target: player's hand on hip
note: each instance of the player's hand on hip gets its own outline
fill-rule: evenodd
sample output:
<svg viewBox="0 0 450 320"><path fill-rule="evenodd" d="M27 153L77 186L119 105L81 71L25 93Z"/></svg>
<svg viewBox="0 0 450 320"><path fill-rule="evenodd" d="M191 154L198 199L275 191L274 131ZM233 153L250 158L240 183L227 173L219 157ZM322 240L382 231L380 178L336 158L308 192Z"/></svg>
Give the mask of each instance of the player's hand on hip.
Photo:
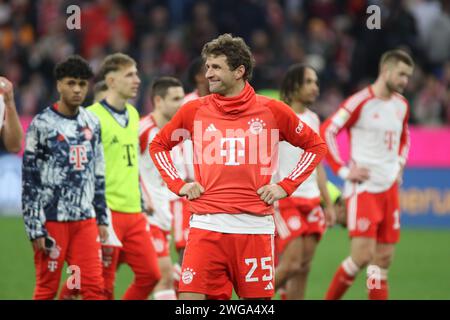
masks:
<svg viewBox="0 0 450 320"><path fill-rule="evenodd" d="M104 225L99 225L98 228L99 235L100 241L101 243L105 243L108 239L109 236L108 227Z"/></svg>
<svg viewBox="0 0 450 320"><path fill-rule="evenodd" d="M280 185L276 184L270 184L262 187L257 190L257 194L260 195L260 199L264 201L266 203L270 205L271 205L276 201L284 198L288 195L286 192Z"/></svg>
<svg viewBox="0 0 450 320"><path fill-rule="evenodd" d="M205 191L203 187L197 182L190 182L188 183L187 183L180 189L179 194L181 196L186 196L188 200L193 200L200 197L204 192Z"/></svg>
<svg viewBox="0 0 450 320"><path fill-rule="evenodd" d="M336 213L333 206L329 206L329 207L324 208L325 219L326 225L327 227L331 227L335 225L336 223Z"/></svg>
<svg viewBox="0 0 450 320"><path fill-rule="evenodd" d="M32 243L34 250L41 251L46 251L45 244L45 237L42 237L32 240Z"/></svg>
<svg viewBox="0 0 450 320"><path fill-rule="evenodd" d="M153 206L147 203L145 203L144 211L147 216L152 216L154 211L154 210Z"/></svg>
<svg viewBox="0 0 450 320"><path fill-rule="evenodd" d="M356 183L360 183L366 181L370 176L369 169L363 167L359 167L355 164L352 164L349 169L349 174L346 180L350 180L352 182Z"/></svg>

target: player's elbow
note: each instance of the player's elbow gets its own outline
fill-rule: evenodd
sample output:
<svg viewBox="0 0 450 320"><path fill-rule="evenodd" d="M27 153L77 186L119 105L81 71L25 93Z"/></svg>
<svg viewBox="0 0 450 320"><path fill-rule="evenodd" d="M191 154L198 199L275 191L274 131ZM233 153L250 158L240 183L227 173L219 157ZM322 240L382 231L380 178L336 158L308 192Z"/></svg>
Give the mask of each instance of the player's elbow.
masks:
<svg viewBox="0 0 450 320"><path fill-rule="evenodd" d="M7 151L13 153L17 153L21 151L22 145L23 134L22 130L14 130L17 132L10 131L10 132L3 131L1 134L4 146Z"/></svg>
<svg viewBox="0 0 450 320"><path fill-rule="evenodd" d="M318 148L318 152L317 152L321 160L322 159L328 154L328 147L324 141L321 141L323 142L319 144Z"/></svg>

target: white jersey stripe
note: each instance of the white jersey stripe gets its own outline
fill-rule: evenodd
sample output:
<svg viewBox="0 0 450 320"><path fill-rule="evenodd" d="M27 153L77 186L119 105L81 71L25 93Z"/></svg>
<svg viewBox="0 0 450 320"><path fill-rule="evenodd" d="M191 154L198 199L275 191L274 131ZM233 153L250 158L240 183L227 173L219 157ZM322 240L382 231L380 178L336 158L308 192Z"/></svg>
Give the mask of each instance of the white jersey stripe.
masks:
<svg viewBox="0 0 450 320"><path fill-rule="evenodd" d="M304 168L304 166L308 164L311 158L311 157L316 156L309 152L306 152L302 157L296 169L289 175L289 179L294 180L295 180L295 177L300 170L302 173L302 169Z"/></svg>
<svg viewBox="0 0 450 320"><path fill-rule="evenodd" d="M281 215L280 211L279 210L279 205L277 201L274 206L275 207L274 214L274 219L275 223L279 236L283 239L287 238L290 234L290 231Z"/></svg>
<svg viewBox="0 0 450 320"><path fill-rule="evenodd" d="M349 200L349 205L348 220L347 225L348 223L348 229L351 231L356 229L356 225L357 205L357 195L356 188L357 187L353 186L353 192Z"/></svg>
<svg viewBox="0 0 450 320"><path fill-rule="evenodd" d="M326 130L325 135L325 139L327 144L329 148L329 151L338 162L342 165L344 164L344 163L340 156L338 148L336 142L336 135L338 131L336 127L332 122L329 127Z"/></svg>
<svg viewBox="0 0 450 320"><path fill-rule="evenodd" d="M297 164L293 171L289 174L288 178L292 179L291 177L297 172L304 162L304 161L307 156L308 158L310 153L306 152L308 153L304 153L300 159Z"/></svg>
<svg viewBox="0 0 450 320"><path fill-rule="evenodd" d="M149 118L145 119L142 119L140 122L139 134L141 134L150 127L154 125L155 125L153 121Z"/></svg>
<svg viewBox="0 0 450 320"><path fill-rule="evenodd" d="M302 174L303 174L303 173L311 164L314 160L316 156L314 153L313 155L308 162L302 169L301 171L296 174L293 178L293 180L294 180Z"/></svg>
<svg viewBox="0 0 450 320"><path fill-rule="evenodd" d="M169 166L170 170L174 173L176 177L180 177L179 176L177 172L177 170L172 164L169 160L167 156L167 153L164 152L163 155L164 159Z"/></svg>
<svg viewBox="0 0 450 320"><path fill-rule="evenodd" d="M158 162L158 163L163 169L169 176L172 180L174 180L176 179L176 175L175 175L171 172L169 168L162 158L160 154L164 152L159 152L161 153L156 153L155 156Z"/></svg>
<svg viewBox="0 0 450 320"><path fill-rule="evenodd" d="M350 97L345 103L344 101L344 108L351 113L353 113L360 104L366 99L371 96L370 90L367 87L366 89L359 92Z"/></svg>

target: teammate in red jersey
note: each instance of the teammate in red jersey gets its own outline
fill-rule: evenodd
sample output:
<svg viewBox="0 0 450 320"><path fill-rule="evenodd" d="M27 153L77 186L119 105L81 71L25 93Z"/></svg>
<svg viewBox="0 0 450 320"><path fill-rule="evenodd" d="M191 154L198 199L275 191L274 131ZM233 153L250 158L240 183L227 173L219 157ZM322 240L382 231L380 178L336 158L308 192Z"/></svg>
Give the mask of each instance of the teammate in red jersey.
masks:
<svg viewBox="0 0 450 320"><path fill-rule="evenodd" d="M171 77L162 77L155 80L152 84L152 88L151 95L154 107L154 111L141 119L140 124L139 136L140 142L140 173L141 189L143 193L149 217L150 229L155 250L158 256L158 262L161 273L161 279L155 287L153 293L154 300L175 300L176 296L174 288L174 270L172 261L170 255L170 235L173 217L170 210L171 206L171 200L174 195L166 186L153 162L150 157L148 148L153 139L160 130L173 116L183 103L184 93L182 84L178 79ZM173 158L183 163L180 147L176 146L172 151Z"/></svg>
<svg viewBox="0 0 450 320"><path fill-rule="evenodd" d="M270 298L274 295L273 246L274 222L272 203L289 195L310 175L327 151L325 143L310 127L303 123L289 107L281 102L256 95L249 83L253 67L252 54L242 38L225 34L205 44L202 51L211 95L194 100L184 105L154 139L150 146L150 154L162 177L173 192L188 199L192 213L189 236L184 254L180 287L180 299L230 298L233 286L239 298L250 299ZM270 184L271 177L277 157L277 148L279 140L285 140L305 151L291 174L278 183ZM195 177L196 181L187 183L180 178L171 160L169 151L187 136L193 141Z"/></svg>
<svg viewBox="0 0 450 320"><path fill-rule="evenodd" d="M332 226L335 221L334 205L327 190L327 177L323 165L319 164L317 168L289 198L282 199L275 204L275 222L277 233L275 240L277 252L280 256L275 275L275 289L286 287L286 299L303 299L308 275L317 244L325 231L327 225ZM315 102L319 94L318 77L314 69L303 64L295 64L289 68L282 82L281 91L281 99L290 106L300 119L318 133L320 125L319 116L308 108ZM279 168L275 176L275 181L289 174L295 166L303 151L285 142L281 142L279 153ZM321 208L321 197L325 212Z"/></svg>
<svg viewBox="0 0 450 320"><path fill-rule="evenodd" d="M339 108L321 127L321 133L330 149L327 159L331 167L345 182L344 195L347 207L347 225L351 239L351 252L338 269L326 294L326 299L340 299L361 269L367 266L367 285L369 292L369 299L388 299L387 273L393 257L395 245L399 241L400 229L400 214L398 189L409 148L409 138L407 122L409 111L408 102L401 94L407 85L413 71L414 63L412 59L406 52L399 50L391 50L382 55L380 62L378 79L374 83L346 99ZM350 164L346 166L339 155L335 136L343 129L349 130L351 147Z"/></svg>
<svg viewBox="0 0 450 320"><path fill-rule="evenodd" d="M0 77L0 139L7 151L16 153L20 151L23 134L23 130L18 116L14 99L14 92L12 83L7 79L3 77Z"/></svg>

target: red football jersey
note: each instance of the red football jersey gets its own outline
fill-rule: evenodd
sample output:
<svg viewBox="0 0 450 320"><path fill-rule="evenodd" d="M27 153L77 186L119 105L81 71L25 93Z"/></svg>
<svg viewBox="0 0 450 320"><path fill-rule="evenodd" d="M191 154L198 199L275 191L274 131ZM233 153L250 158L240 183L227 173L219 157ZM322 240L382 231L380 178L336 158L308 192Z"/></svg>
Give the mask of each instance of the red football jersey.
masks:
<svg viewBox="0 0 450 320"><path fill-rule="evenodd" d="M327 148L320 136L300 120L290 107L279 101L256 95L252 87L247 83L240 95L233 97L225 97L215 93L192 101L182 106L169 123L159 132L150 145L150 154L160 173L170 189L177 194L185 183L179 176L170 157L169 151L187 136L193 141L195 178L206 190L199 198L189 202L191 211L196 214L217 213L248 213L260 215L273 214L273 207L261 200L256 190L270 182L272 173L276 168L278 153L278 142L284 140L304 150L294 170L285 178L279 184L289 195L309 176L327 152Z"/></svg>

